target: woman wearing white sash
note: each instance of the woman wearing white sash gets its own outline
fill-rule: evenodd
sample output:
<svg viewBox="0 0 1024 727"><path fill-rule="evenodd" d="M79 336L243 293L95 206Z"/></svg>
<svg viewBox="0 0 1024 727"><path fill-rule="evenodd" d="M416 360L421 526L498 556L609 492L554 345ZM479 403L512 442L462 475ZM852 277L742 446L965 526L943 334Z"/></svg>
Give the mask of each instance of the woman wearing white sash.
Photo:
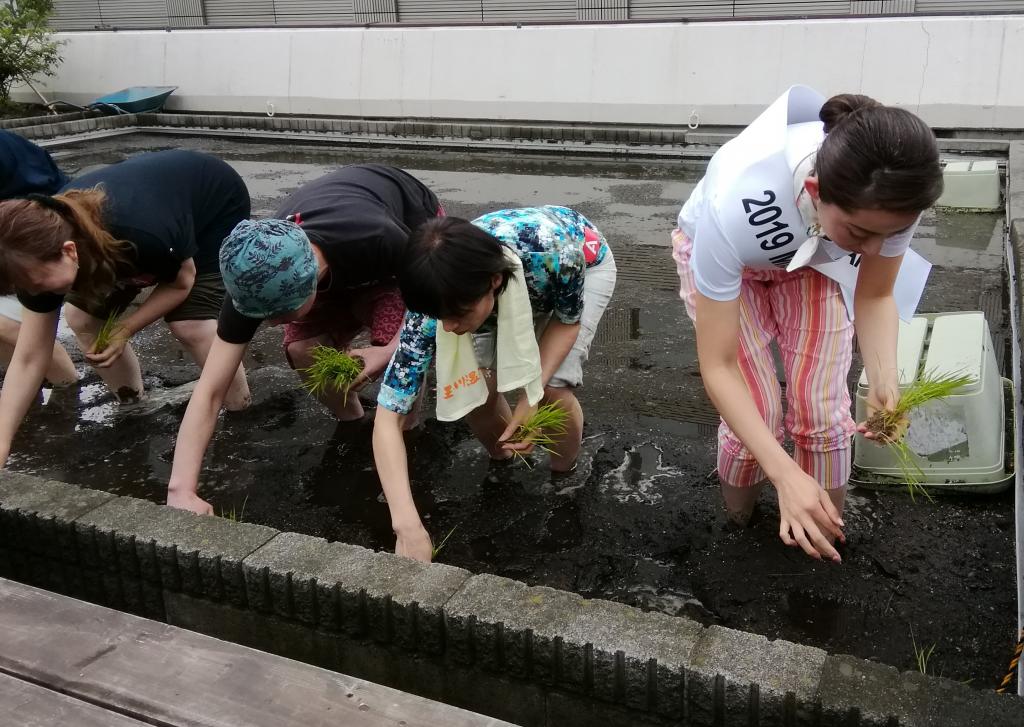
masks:
<svg viewBox="0 0 1024 727"><path fill-rule="evenodd" d="M464 417L493 460L506 459L532 448L530 443L513 444L507 441L540 403L557 402L570 414L566 433L552 449L550 464L553 474L574 470L582 436L583 413L573 391L582 383L582 371L597 325L613 293L617 271L610 248L592 223L574 210L556 206L495 211L471 222L451 217L426 222L411 235L397 276L408 311L400 334L399 345L382 380L373 436L375 462L391 514L398 554L424 561L431 560L431 542L412 500L402 429L417 397L421 394L431 361L437 362L437 419L448 422ZM503 393L518 392L518 404L511 410Z"/></svg>
<svg viewBox="0 0 1024 727"><path fill-rule="evenodd" d="M899 396L895 354L898 316L912 315L930 266L908 248L920 216L942 193L942 176L934 135L920 119L905 110L886 107L865 96L843 95L827 100L808 87L792 87L744 131L715 154L704 177L682 209L672 242L681 282L681 296L696 327L699 362L705 386L720 414L718 470L727 513L733 522L746 524L765 479L777 487L780 509L780 537L813 557L841 561L833 540L844 540L841 517L850 469L850 441L856 427L851 417L847 378L852 358L852 340L855 327L870 386L869 408L892 408ZM777 340L785 368L787 406L785 420L770 344ZM787 432L795 445L792 459L781 446Z"/></svg>

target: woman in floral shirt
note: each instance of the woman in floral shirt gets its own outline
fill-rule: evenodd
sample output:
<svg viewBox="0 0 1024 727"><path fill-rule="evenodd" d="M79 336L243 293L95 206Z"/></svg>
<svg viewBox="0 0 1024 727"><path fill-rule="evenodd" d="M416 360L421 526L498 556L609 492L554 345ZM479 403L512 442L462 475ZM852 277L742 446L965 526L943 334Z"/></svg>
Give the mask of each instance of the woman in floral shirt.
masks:
<svg viewBox="0 0 1024 727"><path fill-rule="evenodd" d="M432 544L411 498L405 447L401 434L404 421L424 387L425 376L435 356L438 321L448 333L473 334L473 349L488 389L487 401L467 415L468 423L493 459L506 459L532 446L506 441L535 409L523 395L512 412L504 396L496 392L494 371L497 322L495 303L511 276L503 249L511 249L522 263L528 297L536 326L544 404L557 401L570 413L568 430L551 456L552 472L567 472L574 469L582 437L583 414L573 390L582 383L582 371L597 325L615 288L616 268L610 248L593 224L577 212L560 206L495 211L470 222L451 217L427 222L411 236L398 278L408 310L400 335L399 346L385 374L378 399L374 436L375 460L391 512L398 554L429 562Z"/></svg>

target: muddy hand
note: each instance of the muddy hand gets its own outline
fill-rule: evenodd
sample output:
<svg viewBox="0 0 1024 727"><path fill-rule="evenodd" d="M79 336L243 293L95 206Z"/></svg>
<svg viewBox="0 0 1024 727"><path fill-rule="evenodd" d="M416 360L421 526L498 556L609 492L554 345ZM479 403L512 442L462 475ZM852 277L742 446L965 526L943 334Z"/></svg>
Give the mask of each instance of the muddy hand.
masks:
<svg viewBox="0 0 1024 727"><path fill-rule="evenodd" d="M845 537L841 529L843 522L828 496L815 480L797 468L790 476L775 483L778 494L780 511L780 537L787 546L798 546L809 556L819 560L824 558L841 564L841 557L832 544L833 538L845 543Z"/></svg>
<svg viewBox="0 0 1024 727"><path fill-rule="evenodd" d="M422 525L418 523L418 526L407 530L397 530L395 551L397 555L428 563L431 562L433 549L432 542L429 534Z"/></svg>
<svg viewBox="0 0 1024 727"><path fill-rule="evenodd" d="M361 372L349 388L353 391L358 391L367 385L379 379L390 361L392 355L386 347L371 346L360 349L353 349L347 352L350 356L362 359L364 366Z"/></svg>
<svg viewBox="0 0 1024 727"><path fill-rule="evenodd" d="M201 515L214 515L212 506L193 492L185 492L169 491L167 498L167 505L174 508L185 510Z"/></svg>
<svg viewBox="0 0 1024 727"><path fill-rule="evenodd" d="M113 335L107 345L102 352L95 352L91 351L85 354L85 357L92 366L99 368L107 368L116 362L123 354L128 342L128 337L126 333L123 329L118 329Z"/></svg>
<svg viewBox="0 0 1024 727"><path fill-rule="evenodd" d="M507 441L515 436L520 427L538 410L536 405L530 406L527 396L523 394L520 398L505 429L498 439L503 449L510 452L518 452L523 455L528 454L534 449L534 443L529 438L521 442Z"/></svg>

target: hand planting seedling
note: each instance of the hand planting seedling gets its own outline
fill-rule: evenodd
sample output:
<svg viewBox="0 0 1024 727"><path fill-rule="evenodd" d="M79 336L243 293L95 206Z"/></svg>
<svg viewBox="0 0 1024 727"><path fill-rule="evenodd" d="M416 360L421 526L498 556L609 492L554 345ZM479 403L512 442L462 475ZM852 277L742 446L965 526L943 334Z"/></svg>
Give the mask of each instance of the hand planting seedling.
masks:
<svg viewBox="0 0 1024 727"><path fill-rule="evenodd" d="M931 501L931 496L922 485L924 474L916 462L915 455L905 440L910 421L909 416L911 412L930 402L944 400L962 387L975 383L972 377L959 374L940 374L933 372L923 372L901 395L900 401L894 409L877 410L865 423L868 433L873 434L873 440L880 445L889 447L893 453L907 485L912 501L916 494L922 494Z"/></svg>
<svg viewBox="0 0 1024 727"><path fill-rule="evenodd" d="M558 444L566 433L569 414L557 401L540 407L525 421L520 426L508 441L514 443L523 443L528 442L550 454L554 453L552 447ZM525 457L519 451L514 451L514 455L529 465Z"/></svg>
<svg viewBox="0 0 1024 727"><path fill-rule="evenodd" d="M332 391L343 392L346 404L349 389L364 369L364 363L361 358L351 356L330 346L318 345L310 351L313 363L310 367L300 370L305 375L304 388L314 396Z"/></svg>
<svg viewBox="0 0 1024 727"><path fill-rule="evenodd" d="M94 342L92 353L99 354L108 348L115 338L115 333L119 327L121 310L114 310L109 315L97 333Z"/></svg>

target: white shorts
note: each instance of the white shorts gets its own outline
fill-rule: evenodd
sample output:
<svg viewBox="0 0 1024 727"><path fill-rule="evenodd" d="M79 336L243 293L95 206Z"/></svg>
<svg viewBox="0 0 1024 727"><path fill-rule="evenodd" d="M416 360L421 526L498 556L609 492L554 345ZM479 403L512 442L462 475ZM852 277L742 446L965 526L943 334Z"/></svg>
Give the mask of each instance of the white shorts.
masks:
<svg viewBox="0 0 1024 727"><path fill-rule="evenodd" d="M598 265L586 269L584 283L584 303L578 336L572 348L547 385L556 388L579 387L583 380L583 364L588 358L590 348L599 323L610 300L616 284L617 269L610 246L604 258ZM492 331L472 335L472 341L479 366L488 369L495 369L495 354L496 333ZM537 338L541 336L551 317L550 312L533 317Z"/></svg>

